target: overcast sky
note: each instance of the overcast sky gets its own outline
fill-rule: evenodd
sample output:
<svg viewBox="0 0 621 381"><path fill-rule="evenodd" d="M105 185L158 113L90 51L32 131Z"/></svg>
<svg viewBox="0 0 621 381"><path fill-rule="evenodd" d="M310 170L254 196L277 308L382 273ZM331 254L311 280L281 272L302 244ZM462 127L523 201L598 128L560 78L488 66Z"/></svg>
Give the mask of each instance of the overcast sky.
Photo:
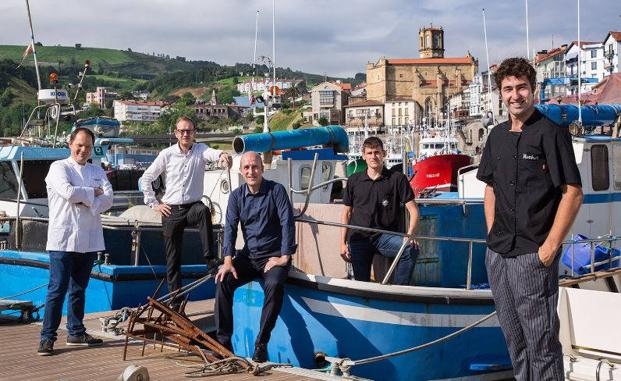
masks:
<svg viewBox="0 0 621 381"><path fill-rule="evenodd" d="M328 0L276 0L276 62L278 66L334 76L352 76L358 72L365 72L365 63L376 61L383 56L394 58L418 58L418 29L426 25L442 26L445 31L445 57L465 56L468 50L478 59L482 70L486 69L482 8L486 8L487 27L490 61L494 63L513 55L526 56L525 0L362 0L350 1ZM183 56L193 60L210 60L222 64L252 61L255 27L255 12L260 9L258 55L272 56L272 0L116 0L96 1L74 0L30 0L36 39L46 45L72 45L79 41L83 46L125 49L148 53L152 52ZM528 0L530 49L547 49L577 39L577 0ZM581 38L586 41L602 41L610 30L621 31L621 0L581 0ZM0 0L1 44L26 45L30 37L25 0Z"/></svg>

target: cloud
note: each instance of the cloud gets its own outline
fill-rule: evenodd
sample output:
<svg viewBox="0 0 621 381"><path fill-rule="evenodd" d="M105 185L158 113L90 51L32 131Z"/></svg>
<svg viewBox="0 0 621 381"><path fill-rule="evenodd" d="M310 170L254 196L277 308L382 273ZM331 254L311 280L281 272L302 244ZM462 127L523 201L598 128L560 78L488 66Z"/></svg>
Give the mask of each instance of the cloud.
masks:
<svg viewBox="0 0 621 381"><path fill-rule="evenodd" d="M364 72L366 63L383 57L418 57L418 29L431 24L445 28L445 56L463 56L469 51L478 59L483 69L486 65L483 31L482 8L486 7L486 16L490 61L494 63L513 55L526 55L525 1L443 0L358 0L354 1L302 0L277 0L276 19L276 65L331 76L352 76L357 72ZM39 0L30 3L37 40L47 45L72 45L78 42L86 46L126 49L148 53L153 52L230 64L237 62L251 62L253 53L256 11L260 9L258 55L272 56L272 2L268 0L123 0L109 0L105 2ZM529 40L531 50L548 49L577 39L577 1L529 0ZM619 0L582 0L581 28L583 40L603 40L608 31L621 29ZM24 2L17 0L5 0L0 5L4 43L25 45L30 36Z"/></svg>

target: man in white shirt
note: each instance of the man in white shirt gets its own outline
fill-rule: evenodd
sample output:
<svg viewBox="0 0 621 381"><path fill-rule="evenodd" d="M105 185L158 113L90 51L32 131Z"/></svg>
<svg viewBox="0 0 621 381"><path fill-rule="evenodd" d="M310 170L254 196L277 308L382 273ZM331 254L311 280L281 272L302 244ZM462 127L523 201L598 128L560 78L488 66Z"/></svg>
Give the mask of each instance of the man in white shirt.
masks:
<svg viewBox="0 0 621 381"><path fill-rule="evenodd" d="M85 128L77 128L70 134L69 145L71 153L70 158L53 162L46 177L49 211L48 237L46 249L49 253L49 279L40 345L38 351L39 355L53 355L53 346L57 336L56 332L60 324L65 293L69 292L67 312L67 345L91 346L100 345L104 342L87 334L82 321L84 316L85 294L96 253L105 250L100 214L110 208L113 202L112 187L101 167L87 162L91 155L95 137L91 131Z"/></svg>
<svg viewBox="0 0 621 381"><path fill-rule="evenodd" d="M141 182L145 203L162 216L162 224L167 264L167 279L169 293L181 288L181 259L182 243L184 228L189 225L197 225L201 240L204 257L208 260L214 258L211 216L209 208L202 203L205 166L208 162L217 161L221 168L230 168L232 161L231 156L223 151L210 148L206 144L194 143L195 127L193 122L187 117L180 117L176 124L175 134L178 140L176 144L161 151L154 161L144 173ZM156 199L152 184L162 173L166 173L166 191L160 202ZM178 310L181 302L175 299L172 303L173 308Z"/></svg>

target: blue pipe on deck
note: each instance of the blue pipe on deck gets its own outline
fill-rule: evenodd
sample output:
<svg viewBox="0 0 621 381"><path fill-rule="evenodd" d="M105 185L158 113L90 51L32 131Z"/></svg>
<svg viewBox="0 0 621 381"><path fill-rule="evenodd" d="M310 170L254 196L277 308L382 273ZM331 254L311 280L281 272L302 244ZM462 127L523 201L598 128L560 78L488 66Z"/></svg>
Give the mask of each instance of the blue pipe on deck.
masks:
<svg viewBox="0 0 621 381"><path fill-rule="evenodd" d="M582 124L586 126L593 126L607 124L614 122L618 115L621 114L621 104L613 104L609 105L587 105L581 107L582 119ZM578 120L578 105L557 105L551 104L541 105L534 106L543 114L556 123L562 126L568 126L573 122Z"/></svg>
<svg viewBox="0 0 621 381"><path fill-rule="evenodd" d="M306 128L290 131L279 131L268 133L262 133L243 135L235 137L233 141L233 149L237 154L250 151L261 152L266 152L276 150L299 148L319 145L328 146L332 146L336 152L348 152L349 148L349 144L348 137L344 129L339 126L334 125L330 126L313 128Z"/></svg>

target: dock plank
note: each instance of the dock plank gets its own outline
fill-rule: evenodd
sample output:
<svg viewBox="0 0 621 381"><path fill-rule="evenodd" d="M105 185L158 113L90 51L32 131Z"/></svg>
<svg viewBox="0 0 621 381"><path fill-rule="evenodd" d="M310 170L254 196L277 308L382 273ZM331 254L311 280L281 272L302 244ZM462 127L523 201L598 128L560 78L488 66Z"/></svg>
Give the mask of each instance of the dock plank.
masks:
<svg viewBox="0 0 621 381"><path fill-rule="evenodd" d="M90 348L65 346L66 333L63 329L59 330L53 356L40 356L36 354L39 341L40 323L30 324L21 324L13 322L0 322L0 379L7 381L29 380L36 381L61 380L66 381L105 380L114 380L131 364L147 367L151 380L189 380L184 374L189 369L180 365L185 365L189 362L170 358L170 356L179 355L178 351L165 348L162 353L159 346L155 349L147 344L144 358L140 356L142 343L130 343L127 361L123 361L124 336L116 336L100 333L98 317L112 314L108 312L85 316L85 324L90 334L104 338L104 346ZM289 381L326 379L322 377L316 378L289 374L273 370L264 376L254 376L246 373L230 375L212 376L207 379L217 381L239 381L250 380ZM203 325L209 326L213 320L213 302L206 301L189 304L187 310L191 318L199 319Z"/></svg>

